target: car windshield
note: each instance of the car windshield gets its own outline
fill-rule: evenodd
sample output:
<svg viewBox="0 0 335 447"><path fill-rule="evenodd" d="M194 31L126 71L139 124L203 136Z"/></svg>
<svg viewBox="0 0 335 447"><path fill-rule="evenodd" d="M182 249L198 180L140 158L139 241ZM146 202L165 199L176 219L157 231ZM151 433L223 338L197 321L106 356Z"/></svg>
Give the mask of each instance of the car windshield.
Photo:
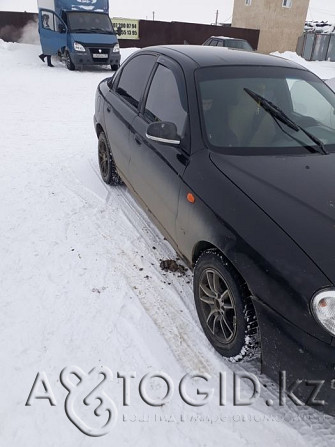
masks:
<svg viewBox="0 0 335 447"><path fill-rule="evenodd" d="M107 14L92 12L69 12L67 15L67 23L70 31L75 32L81 32L114 33L113 27L109 17Z"/></svg>
<svg viewBox="0 0 335 447"><path fill-rule="evenodd" d="M253 51L252 47L250 45L247 41L243 40L227 39L226 39L224 44L225 46L230 48L239 49L247 51Z"/></svg>
<svg viewBox="0 0 335 447"><path fill-rule="evenodd" d="M241 151L255 153L257 147L263 153L269 151L291 153L300 153L305 151L316 152L323 146L328 151L335 151L335 93L312 73L299 69L278 67L242 66L200 68L196 72L196 77L203 132L209 145L231 153ZM291 122L281 119L279 112L284 114ZM260 97L271 104L265 107ZM273 114L273 105L277 111Z"/></svg>

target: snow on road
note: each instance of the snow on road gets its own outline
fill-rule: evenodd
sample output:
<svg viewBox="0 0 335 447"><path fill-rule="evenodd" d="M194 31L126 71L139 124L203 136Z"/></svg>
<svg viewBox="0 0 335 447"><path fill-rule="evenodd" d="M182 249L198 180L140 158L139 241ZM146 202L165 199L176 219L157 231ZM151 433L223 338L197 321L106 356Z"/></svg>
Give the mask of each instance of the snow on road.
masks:
<svg viewBox="0 0 335 447"><path fill-rule="evenodd" d="M0 224L1 238L0 274L1 280L1 345L0 444L13 447L25 445L34 446L120 446L175 445L186 446L280 446L331 445L335 434L332 419L308 408L298 409L290 405L279 411L277 387L260 374L257 361L243 365L234 365L225 361L212 349L200 328L194 307L190 272L180 279L177 274L161 272L159 260L176 257L173 250L138 207L124 187L108 188L99 178L96 151L97 141L93 127L94 96L98 82L111 74L107 68L70 72L57 62L52 70L38 60L39 46L5 43L0 40L0 180L1 202ZM59 381L60 370L69 365L76 365L86 372L97 366L105 365L113 371L114 379L107 387L118 410L118 420L109 435L94 439L83 434L68 419L64 410L66 391ZM175 389L171 401L163 407L150 407L139 398L138 383L145 374L161 370L174 379ZM207 384L202 381L198 387L214 389L214 398L205 406L193 407L182 402L178 394L178 381L188 372L208 373L212 377ZM246 372L257 374L261 382L261 397L250 407L233 407L232 400L233 373ZM43 372L48 377L57 405L51 407L47 399L34 399L31 406L25 406L37 372ZM122 406L122 380L115 379L118 371L136 371L136 378L132 379L130 406ZM219 372L227 372L227 406L219 406ZM162 381L152 381L150 393L166 394ZM245 397L253 393L250 386L244 386ZM268 398L275 402L272 408L265 405ZM133 50L122 50L123 59ZM190 386L190 394L197 398L195 389Z"/></svg>

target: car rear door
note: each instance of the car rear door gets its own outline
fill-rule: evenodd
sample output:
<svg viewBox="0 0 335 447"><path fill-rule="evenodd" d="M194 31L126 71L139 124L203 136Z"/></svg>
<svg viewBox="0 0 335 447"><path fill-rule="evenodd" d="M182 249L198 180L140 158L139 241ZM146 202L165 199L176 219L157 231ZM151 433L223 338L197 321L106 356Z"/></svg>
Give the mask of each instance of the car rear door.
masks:
<svg viewBox="0 0 335 447"><path fill-rule="evenodd" d="M105 128L115 162L118 169L122 176L129 182L131 182L129 175L129 163L132 149L129 142L129 132L135 119L139 112L139 105L152 70L156 61L157 56L150 54L141 54L130 59L124 66L121 72L117 74L117 78L106 95L105 97L104 114Z"/></svg>
<svg viewBox="0 0 335 447"><path fill-rule="evenodd" d="M179 65L174 61L165 57L160 57L145 98L140 114L134 120L130 136L130 141L132 149L130 167L132 182L136 193L159 222L169 236L175 240L175 229L181 180L182 175L188 162L190 145L188 108L185 78ZM149 124L156 121L172 122L176 125L181 141L180 145L167 144L154 141L147 138L146 133Z"/></svg>

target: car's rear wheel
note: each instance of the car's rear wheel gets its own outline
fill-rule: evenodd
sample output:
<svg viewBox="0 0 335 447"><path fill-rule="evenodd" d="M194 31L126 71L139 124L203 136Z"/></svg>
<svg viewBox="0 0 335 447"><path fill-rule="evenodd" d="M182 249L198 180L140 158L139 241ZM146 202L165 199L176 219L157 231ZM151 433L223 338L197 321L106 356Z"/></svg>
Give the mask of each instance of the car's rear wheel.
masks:
<svg viewBox="0 0 335 447"><path fill-rule="evenodd" d="M207 337L216 350L223 356L235 362L256 357L259 351L259 334L256 314L246 285L234 269L217 250L205 250L196 262L194 273L194 294L197 311L201 325Z"/></svg>
<svg viewBox="0 0 335 447"><path fill-rule="evenodd" d="M67 51L65 55L65 60L66 68L67 66L68 70L73 71L75 70L75 66L72 61L70 55L68 51Z"/></svg>
<svg viewBox="0 0 335 447"><path fill-rule="evenodd" d="M112 64L111 67L112 72L113 71L117 71L120 66L119 64Z"/></svg>
<svg viewBox="0 0 335 447"><path fill-rule="evenodd" d="M98 146L98 154L99 166L101 175L104 182L111 185L115 185L122 184L122 181L120 177L117 172L116 166L113 158L111 152L108 140L104 132L99 133Z"/></svg>

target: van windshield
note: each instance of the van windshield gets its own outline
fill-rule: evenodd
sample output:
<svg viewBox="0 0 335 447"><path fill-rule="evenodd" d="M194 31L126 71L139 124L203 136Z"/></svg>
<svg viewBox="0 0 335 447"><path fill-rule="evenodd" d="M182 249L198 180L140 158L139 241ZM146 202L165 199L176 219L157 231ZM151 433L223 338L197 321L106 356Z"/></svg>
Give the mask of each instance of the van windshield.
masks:
<svg viewBox="0 0 335 447"><path fill-rule="evenodd" d="M67 12L67 24L71 32L85 32L110 33L114 33L113 27L110 19L108 15L103 13L89 12Z"/></svg>

